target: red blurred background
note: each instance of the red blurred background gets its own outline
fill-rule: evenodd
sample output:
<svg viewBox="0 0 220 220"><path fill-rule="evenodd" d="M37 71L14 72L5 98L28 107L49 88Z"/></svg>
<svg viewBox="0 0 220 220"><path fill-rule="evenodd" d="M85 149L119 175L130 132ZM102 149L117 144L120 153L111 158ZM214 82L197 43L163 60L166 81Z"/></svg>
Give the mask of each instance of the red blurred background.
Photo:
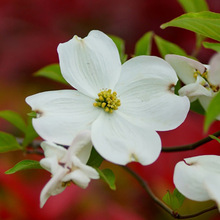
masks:
<svg viewBox="0 0 220 220"><path fill-rule="evenodd" d="M46 1L40 0L0 0L0 7L0 110L10 109L18 112L25 117L30 108L26 105L24 100L27 96L41 91L64 88L64 86L46 79L32 77L34 72L48 64L58 63L58 58L56 50L58 43L67 41L75 34L82 37L86 36L90 30L97 29L109 34L115 35L124 39L126 43L126 52L132 56L135 43L144 33L151 30L163 38L177 44L183 48L190 54L194 48L195 38L194 33L175 28L160 29L160 25L182 14L183 10L176 0L157 1L151 0L122 0L118 1L94 0L50 0ZM88 189L84 190L74 186L69 187L58 196L50 198L43 209L39 209L39 197L41 190L50 177L50 174L43 170L37 171L33 170L20 172L12 175L4 175L5 171L21 160L30 158L40 160L40 156L26 155L20 152L0 154L0 219L14 220L39 219L52 219L56 220L70 219L85 220L89 219L124 220L163 219L172 219L158 207L154 203L136 182L122 168L105 162L102 167L111 167L115 173L117 190L112 192L102 181L92 181ZM156 194L161 197L165 194L167 189L173 190L172 176L175 163L183 158L203 154L220 154L219 146L215 140L191 152L171 153L162 153L160 157L153 165L144 167L137 164L129 165L147 180ZM177 129L173 131L160 133L164 147L191 143L208 135L203 133L203 117L194 113L190 113L185 122ZM186 200L181 212L186 214L195 212L213 204L212 202L198 203ZM20 135L14 128L4 121L0 119L0 129L7 132L12 132L16 135ZM198 56L201 62L207 63L213 51L203 49ZM208 0L210 11L220 12L220 0ZM220 219L217 210L193 219ZM220 124L215 122L210 129L209 134L219 130ZM153 55L159 55L154 43L153 48Z"/></svg>

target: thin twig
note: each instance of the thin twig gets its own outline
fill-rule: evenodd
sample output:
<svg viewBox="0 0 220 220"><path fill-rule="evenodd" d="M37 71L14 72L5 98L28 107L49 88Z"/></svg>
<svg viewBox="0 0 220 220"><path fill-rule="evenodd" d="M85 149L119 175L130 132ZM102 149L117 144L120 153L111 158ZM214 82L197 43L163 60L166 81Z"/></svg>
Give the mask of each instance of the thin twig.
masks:
<svg viewBox="0 0 220 220"><path fill-rule="evenodd" d="M183 216L180 215L176 218L178 219L184 219L198 217L198 216L213 210L216 210L217 208L217 206L215 205L211 207L210 207L199 212L194 214L186 215L181 215Z"/></svg>
<svg viewBox="0 0 220 220"><path fill-rule="evenodd" d="M198 147L204 144L213 140L211 137L208 136L194 143L186 145L170 147L164 147L162 148L162 152L173 152L184 151L196 149ZM34 148L39 148L42 141L40 140L34 140L31 144L30 142L30 146ZM23 141L23 138L16 138L17 142L22 145ZM219 137L220 135L220 131L218 131L212 134L212 135L216 137Z"/></svg>
<svg viewBox="0 0 220 220"><path fill-rule="evenodd" d="M25 153L30 154L44 155L43 151L40 146L40 145L42 141L40 140L35 140L31 142L27 148L25 148ZM24 139L25 138L19 138L17 137L16 139L18 143L22 146Z"/></svg>
<svg viewBox="0 0 220 220"><path fill-rule="evenodd" d="M211 137L207 136L207 137L200 140L194 143L186 145L179 146L169 147L164 147L162 148L162 152L173 152L184 151L196 149L198 147L204 144L213 140ZM212 135L216 137L219 137L220 135L220 131L218 131L212 134Z"/></svg>
<svg viewBox="0 0 220 220"><path fill-rule="evenodd" d="M125 166L122 166L125 170L133 176L145 190L154 201L162 208L167 212L171 214L172 216L173 214L173 210L171 209L158 198L157 198L149 187L148 185L139 175L129 168Z"/></svg>
<svg viewBox="0 0 220 220"><path fill-rule="evenodd" d="M30 154L34 154L43 156L44 155L43 150L38 148L32 149L27 148L25 152L25 153Z"/></svg>
<svg viewBox="0 0 220 220"><path fill-rule="evenodd" d="M125 166L122 166L123 168L135 178L148 194L155 202L158 205L173 217L176 219L184 219L196 217L210 211L217 209L217 206L213 206L204 210L201 211L194 214L186 215L181 215L177 212L174 211L170 208L157 197L150 188L147 183L147 182L142 179L139 175L129 168Z"/></svg>
<svg viewBox="0 0 220 220"><path fill-rule="evenodd" d="M43 140L36 140L32 141L29 145L31 147L35 149L35 148L39 148L42 141ZM19 144L22 145L24 140L24 138L21 138L17 137L16 139Z"/></svg>

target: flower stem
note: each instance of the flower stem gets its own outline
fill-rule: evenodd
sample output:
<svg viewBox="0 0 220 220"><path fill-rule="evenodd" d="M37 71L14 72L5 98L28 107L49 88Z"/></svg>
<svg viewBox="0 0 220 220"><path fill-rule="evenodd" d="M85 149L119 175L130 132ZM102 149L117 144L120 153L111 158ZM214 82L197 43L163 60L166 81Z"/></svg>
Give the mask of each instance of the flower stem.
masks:
<svg viewBox="0 0 220 220"><path fill-rule="evenodd" d="M206 38L199 34L196 34L196 42L195 47L191 54L191 56L195 57L195 59L198 55L201 49L203 40Z"/></svg>
<svg viewBox="0 0 220 220"><path fill-rule="evenodd" d="M155 195L148 185L146 181L145 181L135 172L131 169L126 166L122 166L123 169L125 170L134 177L148 194L154 201L157 205L158 205L164 210L172 216L173 218L178 219L186 219L196 217L210 211L217 209L217 207L216 205L208 208L196 213L188 215L181 215L177 212L173 210L170 208Z"/></svg>
<svg viewBox="0 0 220 220"><path fill-rule="evenodd" d="M210 136L208 136L194 143L186 145L179 146L169 147L164 147L162 148L162 152L173 152L184 151L196 149L198 147L213 140ZM220 136L220 130L212 134L213 136L218 137Z"/></svg>
<svg viewBox="0 0 220 220"><path fill-rule="evenodd" d="M43 152L41 148L40 149L40 145L42 141L40 140L36 140L32 141L29 145L29 147L25 148L25 153L30 154L44 155L43 154ZM17 137L16 139L19 144L22 145L24 140L24 138L19 138Z"/></svg>

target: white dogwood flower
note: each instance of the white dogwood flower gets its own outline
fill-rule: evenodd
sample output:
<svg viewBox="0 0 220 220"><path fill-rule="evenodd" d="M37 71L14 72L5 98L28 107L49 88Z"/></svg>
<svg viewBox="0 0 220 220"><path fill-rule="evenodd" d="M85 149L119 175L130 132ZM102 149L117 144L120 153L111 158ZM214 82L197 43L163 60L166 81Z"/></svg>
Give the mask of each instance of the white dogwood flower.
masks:
<svg viewBox="0 0 220 220"><path fill-rule="evenodd" d="M33 126L40 136L46 140L65 145L69 145L73 137L80 131L86 129L90 129L93 145L101 156L114 163L123 165L136 160L144 165L150 164L156 160L160 153L161 149L161 141L159 136L155 131L164 131L173 129L177 127L184 121L189 110L189 101L187 97L181 97L174 94L173 89L178 79L174 70L167 62L160 58L151 56L142 56L133 58L121 65L119 54L116 46L112 40L106 35L99 31L91 31L88 36L83 39L75 35L70 41L58 45L58 51L61 70L63 76L69 84L77 90L70 90L50 91L41 93L28 97L26 101L37 114L37 118L33 119Z"/></svg>
<svg viewBox="0 0 220 220"><path fill-rule="evenodd" d="M52 178L50 180L45 186L42 191L40 197L40 206L43 207L47 200L51 195L56 195L62 192L71 182L83 188L87 187L91 179L98 179L99 175L95 169L87 165L86 164L89 158L91 151L92 147L91 136L90 131L83 131L77 135L68 149L66 149L63 147L46 141L41 143L41 147L43 148L45 156L40 162L41 166L52 174Z"/></svg>
<svg viewBox="0 0 220 220"><path fill-rule="evenodd" d="M175 55L170 54L165 56L165 60L170 63L175 70L180 79L185 85L179 91L180 96L188 96L191 101L195 101L198 98L201 104L206 111L210 102L213 97L219 92L220 86L220 53L213 55L208 65L204 65L197 61L183 56Z"/></svg>
<svg viewBox="0 0 220 220"><path fill-rule="evenodd" d="M176 187L183 195L192 200L201 201L214 200L217 204L219 210L220 212L220 187L219 189L220 183L220 156L212 155L203 155L205 156L200 156L184 159L184 161L178 162L175 167L174 174L174 183Z"/></svg>

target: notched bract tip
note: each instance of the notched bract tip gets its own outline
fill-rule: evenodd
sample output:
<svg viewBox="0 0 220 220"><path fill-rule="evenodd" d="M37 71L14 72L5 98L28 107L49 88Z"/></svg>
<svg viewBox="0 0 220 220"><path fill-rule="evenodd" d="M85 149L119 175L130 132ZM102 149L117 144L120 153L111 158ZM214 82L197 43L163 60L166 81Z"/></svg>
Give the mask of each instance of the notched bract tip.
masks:
<svg viewBox="0 0 220 220"><path fill-rule="evenodd" d="M132 161L135 162L133 161L138 162L138 158L135 153L131 153L130 157L130 161Z"/></svg>
<svg viewBox="0 0 220 220"><path fill-rule="evenodd" d="M43 116L43 112L40 110L35 110L36 116L34 117L39 118Z"/></svg>
<svg viewBox="0 0 220 220"><path fill-rule="evenodd" d="M75 34L73 38L77 40L81 45L84 45L84 39L80 37L79 37L76 35Z"/></svg>
<svg viewBox="0 0 220 220"><path fill-rule="evenodd" d="M173 93L175 92L175 84L170 84L168 88L169 91Z"/></svg>

